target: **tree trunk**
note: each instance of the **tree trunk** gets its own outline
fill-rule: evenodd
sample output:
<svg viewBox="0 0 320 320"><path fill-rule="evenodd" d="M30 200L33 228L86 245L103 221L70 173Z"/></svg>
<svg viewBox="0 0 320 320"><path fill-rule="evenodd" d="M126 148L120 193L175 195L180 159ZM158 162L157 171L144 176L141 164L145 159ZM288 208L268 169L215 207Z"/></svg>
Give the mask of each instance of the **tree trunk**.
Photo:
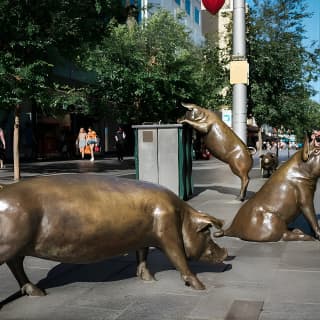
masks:
<svg viewBox="0 0 320 320"><path fill-rule="evenodd" d="M263 144L262 135L261 128L259 128L258 135L258 155L260 156L262 153L262 148Z"/></svg>
<svg viewBox="0 0 320 320"><path fill-rule="evenodd" d="M19 152L19 136L20 116L20 105L17 105L15 109L14 125L13 144L13 154L14 174L14 180L16 181L20 179L20 171Z"/></svg>

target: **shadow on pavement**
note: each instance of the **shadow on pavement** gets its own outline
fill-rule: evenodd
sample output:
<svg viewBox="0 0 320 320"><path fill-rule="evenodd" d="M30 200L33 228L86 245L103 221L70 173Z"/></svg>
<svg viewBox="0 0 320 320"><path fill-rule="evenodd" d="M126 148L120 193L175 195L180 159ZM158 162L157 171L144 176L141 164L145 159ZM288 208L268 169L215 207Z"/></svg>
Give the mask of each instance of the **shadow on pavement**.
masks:
<svg viewBox="0 0 320 320"><path fill-rule="evenodd" d="M216 191L222 194L227 194L232 195L235 197L235 201L239 195L239 188L235 188L218 186L207 186L203 187L194 187L194 192L190 198L198 196L199 194L207 190L211 190ZM248 190L246 194L246 199L250 198L257 192L253 192Z"/></svg>
<svg viewBox="0 0 320 320"><path fill-rule="evenodd" d="M39 281L37 285L41 288L44 289L61 286L77 282L104 282L121 280L133 277L136 277L136 265L135 254L128 254L130 255L113 258L96 263L86 264L67 264L61 263L50 270L46 278ZM155 249L150 252L148 259L148 266L152 274L156 275L158 273L162 271L171 270L175 269L168 259L160 250ZM197 261L188 261L189 267L196 273L213 272L218 273L226 271L233 267L229 264L220 263L214 264L209 264Z"/></svg>
<svg viewBox="0 0 320 320"><path fill-rule="evenodd" d="M54 267L50 270L45 278L40 280L37 284L38 287L44 290L51 288L58 287L74 283L89 282L105 282L121 280L129 278L136 277L136 265L135 254L128 254L130 255L112 258L98 263L84 264L66 264L62 263ZM148 265L152 274L157 275L160 271L176 270L164 254L160 250L154 249L150 251L148 262ZM193 272L197 274L209 272L219 273L231 270L233 265L223 263L211 264L195 261L188 261L188 265ZM5 305L23 296L23 294L19 291L0 302L0 309ZM177 272L177 277L181 277L178 271Z"/></svg>
<svg viewBox="0 0 320 320"><path fill-rule="evenodd" d="M43 163L31 164L25 163L21 165L21 171L25 173L36 173L41 174L58 173L73 173L96 172L104 172L110 170L121 170L134 169L135 165L133 159L127 159L126 161L120 162L116 160L111 160L99 162L99 160L92 162L88 160L79 160L67 162L59 162Z"/></svg>
<svg viewBox="0 0 320 320"><path fill-rule="evenodd" d="M20 290L16 292L2 301L0 301L0 311L2 307L11 302L17 299L22 297L24 295Z"/></svg>

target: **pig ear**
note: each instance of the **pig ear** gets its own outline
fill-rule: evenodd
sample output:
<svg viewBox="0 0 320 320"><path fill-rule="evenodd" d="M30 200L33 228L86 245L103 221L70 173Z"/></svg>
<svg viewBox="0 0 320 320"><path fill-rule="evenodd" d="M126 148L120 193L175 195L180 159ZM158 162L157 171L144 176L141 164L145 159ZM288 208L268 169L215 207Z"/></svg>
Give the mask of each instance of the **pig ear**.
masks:
<svg viewBox="0 0 320 320"><path fill-rule="evenodd" d="M214 226L218 229L221 229L224 223L224 221L220 219L218 219L212 216L206 214L202 214L196 217L196 231L199 232L200 232L212 226Z"/></svg>
<svg viewBox="0 0 320 320"><path fill-rule="evenodd" d="M181 105L189 110L193 110L194 106L193 104L189 103L182 102Z"/></svg>
<svg viewBox="0 0 320 320"><path fill-rule="evenodd" d="M310 147L309 140L307 135L305 135L304 144L302 151L302 159L304 162L308 160L310 153Z"/></svg>

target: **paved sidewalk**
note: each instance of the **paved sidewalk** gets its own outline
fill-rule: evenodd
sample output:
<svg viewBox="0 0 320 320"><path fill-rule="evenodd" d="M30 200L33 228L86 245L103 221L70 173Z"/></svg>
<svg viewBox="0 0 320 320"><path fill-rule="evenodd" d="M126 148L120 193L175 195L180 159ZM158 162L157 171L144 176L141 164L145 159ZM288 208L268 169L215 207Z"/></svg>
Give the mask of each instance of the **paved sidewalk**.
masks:
<svg viewBox="0 0 320 320"><path fill-rule="evenodd" d="M122 176L127 176L130 178L135 178L135 165L133 157L127 157L124 162L119 162L115 157L108 157L106 158L99 158L92 162L86 159L84 160L49 161L25 162L20 163L20 171L21 179L25 179L33 176L42 175L48 175L64 173L79 173L90 172L98 174L102 174ZM13 164L6 164L5 168L0 170L0 184L7 184L14 183L13 178Z"/></svg>
<svg viewBox="0 0 320 320"><path fill-rule="evenodd" d="M214 266L197 262L190 262L191 268L205 284L207 289L203 291L197 291L185 286L173 266L159 250L151 250L148 260L152 271L158 281L148 283L135 278L135 254L110 259L100 263L88 265L69 265L28 257L25 262L25 269L31 280L47 290L48 296L39 298L18 297L18 285L5 264L0 267L0 300L3 306L0 312L0 320L36 319L95 320L105 319L122 320L144 319L157 320L220 320L224 319L251 320L316 320L320 318L320 242L301 242L255 243L227 237L214 240L228 249L231 260ZM223 219L229 224L242 203L234 199L239 192L240 180L234 176L226 165L216 160L195 161L193 167L193 175L195 187L194 197L188 201L193 207ZM135 173L133 159L129 159L119 164L116 159L96 160L94 164L78 161L26 164L22 164L22 177L27 178L33 175L66 172L94 172L98 174L116 175L133 178ZM259 169L255 167L250 174L251 178L248 195L252 196L265 181L260 176ZM0 183L12 183L12 168L8 167L0 172ZM315 202L317 212L320 212L319 191L317 191Z"/></svg>

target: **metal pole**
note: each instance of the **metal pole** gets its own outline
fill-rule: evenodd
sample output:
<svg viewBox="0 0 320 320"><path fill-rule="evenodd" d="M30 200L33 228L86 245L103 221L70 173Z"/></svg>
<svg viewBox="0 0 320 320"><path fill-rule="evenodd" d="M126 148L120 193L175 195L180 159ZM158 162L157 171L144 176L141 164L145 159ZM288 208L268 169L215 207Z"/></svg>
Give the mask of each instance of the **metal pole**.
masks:
<svg viewBox="0 0 320 320"><path fill-rule="evenodd" d="M247 143L247 85L243 83L238 83L233 85L233 100L232 104L233 110L233 129L238 136L243 140L243 142ZM245 0L233 0L233 60L246 60L246 46L245 29L246 25L245 22Z"/></svg>

